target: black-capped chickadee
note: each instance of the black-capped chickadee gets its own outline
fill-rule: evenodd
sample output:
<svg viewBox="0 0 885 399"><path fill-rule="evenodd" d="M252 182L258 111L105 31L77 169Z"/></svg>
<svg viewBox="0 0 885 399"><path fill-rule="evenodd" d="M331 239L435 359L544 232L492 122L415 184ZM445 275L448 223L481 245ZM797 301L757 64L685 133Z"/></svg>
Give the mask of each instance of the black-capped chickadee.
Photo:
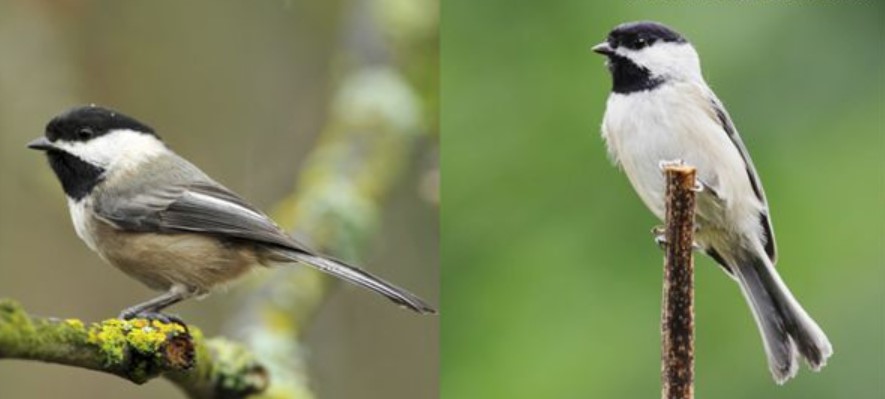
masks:
<svg viewBox="0 0 885 399"><path fill-rule="evenodd" d="M233 280L256 266L298 262L379 293L396 303L419 313L435 313L433 309L418 297L360 269L318 253L289 236L265 214L208 176L195 166L169 149L152 128L130 117L102 107L86 106L70 110L52 119L46 127L45 135L28 144L28 148L44 151L65 192L76 232L83 241L104 260L153 289L164 291L162 295L124 310L120 317L168 317L158 313L164 308L190 297L207 294L213 287Z"/></svg>
<svg viewBox="0 0 885 399"><path fill-rule="evenodd" d="M680 34L661 24L653 22L633 22L617 26L610 33L606 41L593 47L593 51L606 56L613 82L602 125L602 134L612 158L623 170L646 206L663 221L665 212L665 184L660 167L661 162L680 160L696 167L698 179L703 189L698 195L696 219L696 244L737 281L752 311L762 337L771 372L777 384L783 383L796 374L800 354L814 371L821 370L832 353L832 347L825 334L798 303L775 270L776 250L770 215L762 185L747 151L725 108L703 79L698 55L692 45Z"/></svg>

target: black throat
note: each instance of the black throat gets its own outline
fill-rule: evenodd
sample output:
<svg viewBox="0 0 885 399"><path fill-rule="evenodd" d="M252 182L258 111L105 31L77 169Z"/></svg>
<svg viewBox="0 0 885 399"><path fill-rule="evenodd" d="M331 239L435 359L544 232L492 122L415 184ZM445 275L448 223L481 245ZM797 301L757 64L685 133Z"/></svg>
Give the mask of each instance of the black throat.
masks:
<svg viewBox="0 0 885 399"><path fill-rule="evenodd" d="M48 150L47 155L51 167L57 176L67 196L73 200L78 201L90 193L93 189L103 178L104 169L88 163L68 153L57 150Z"/></svg>
<svg viewBox="0 0 885 399"><path fill-rule="evenodd" d="M625 94L641 91L651 90L659 86L664 83L664 79L657 77L652 77L648 69L638 65L629 59L615 54L608 55L609 61L609 68L612 75L613 82L612 91L616 93Z"/></svg>

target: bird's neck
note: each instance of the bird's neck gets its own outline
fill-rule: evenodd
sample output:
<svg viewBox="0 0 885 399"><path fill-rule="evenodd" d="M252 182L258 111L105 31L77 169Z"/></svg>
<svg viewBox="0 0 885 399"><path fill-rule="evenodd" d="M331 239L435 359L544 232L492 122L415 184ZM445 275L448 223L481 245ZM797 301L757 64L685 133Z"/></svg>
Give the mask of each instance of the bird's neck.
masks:
<svg viewBox="0 0 885 399"><path fill-rule="evenodd" d="M54 151L52 150L47 153L50 165L60 182L66 195L74 201L78 201L88 195L103 178L105 170L82 160L75 156L62 151Z"/></svg>
<svg viewBox="0 0 885 399"><path fill-rule="evenodd" d="M652 75L649 70L638 65L629 59L616 55L612 55L609 59L609 68L612 75L613 82L612 91L616 93L625 94L641 91L651 90L659 86L665 82L663 78Z"/></svg>

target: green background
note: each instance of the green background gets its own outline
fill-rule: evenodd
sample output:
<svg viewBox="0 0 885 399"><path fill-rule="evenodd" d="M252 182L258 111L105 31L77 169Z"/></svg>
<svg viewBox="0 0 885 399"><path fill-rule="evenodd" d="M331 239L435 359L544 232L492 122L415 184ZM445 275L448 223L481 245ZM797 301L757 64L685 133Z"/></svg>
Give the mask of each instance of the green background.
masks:
<svg viewBox="0 0 885 399"><path fill-rule="evenodd" d="M443 173L442 246L443 265L442 396L446 398L647 398L659 396L659 312L662 258L648 230L658 222L643 206L623 175L607 161L599 127L610 82L602 58L589 51L617 23L648 18L664 22L689 37L700 53L707 80L727 106L761 174L770 203L780 251L778 268L791 289L832 340L836 353L822 373L814 375L803 365L797 378L781 388L770 378L757 329L737 286L705 257L697 257L697 337L696 392L698 398L878 398L883 396L883 281L883 108L883 7L874 1L575 1L533 2L453 0L442 6L442 89Z"/></svg>

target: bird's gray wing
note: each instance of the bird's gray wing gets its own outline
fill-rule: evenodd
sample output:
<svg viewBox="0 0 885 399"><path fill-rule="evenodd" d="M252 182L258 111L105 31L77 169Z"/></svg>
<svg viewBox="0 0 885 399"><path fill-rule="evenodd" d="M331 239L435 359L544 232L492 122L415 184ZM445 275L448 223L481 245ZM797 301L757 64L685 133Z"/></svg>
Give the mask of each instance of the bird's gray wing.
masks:
<svg viewBox="0 0 885 399"><path fill-rule="evenodd" d="M765 243L764 248L773 265L776 263L776 247L775 238L764 190L751 158L729 115L720 101L716 96L710 93L710 101L715 117L731 141L735 146L739 152L746 166L746 171L753 190L756 196L764 206L764 208L760 215L760 224L762 225L765 236Z"/></svg>
<svg viewBox="0 0 885 399"><path fill-rule="evenodd" d="M232 192L214 181L187 161L173 154L159 156L150 163L142 165L137 178L130 176L111 176L115 184L105 184L94 197L93 209L99 218L119 229L126 231L164 233L197 233L213 235L223 239L246 241L263 244L269 261L292 261L304 263L329 274L380 293L394 302L420 313L434 313L433 309L416 296L354 266L317 253L290 237L268 217Z"/></svg>
<svg viewBox="0 0 885 399"><path fill-rule="evenodd" d="M214 235L226 238L248 240L282 247L312 254L312 251L289 236L268 217L231 191L209 179L183 184L155 184L154 188L135 190L113 196L100 196L95 208L98 216L118 228L129 231L168 233L195 232Z"/></svg>

